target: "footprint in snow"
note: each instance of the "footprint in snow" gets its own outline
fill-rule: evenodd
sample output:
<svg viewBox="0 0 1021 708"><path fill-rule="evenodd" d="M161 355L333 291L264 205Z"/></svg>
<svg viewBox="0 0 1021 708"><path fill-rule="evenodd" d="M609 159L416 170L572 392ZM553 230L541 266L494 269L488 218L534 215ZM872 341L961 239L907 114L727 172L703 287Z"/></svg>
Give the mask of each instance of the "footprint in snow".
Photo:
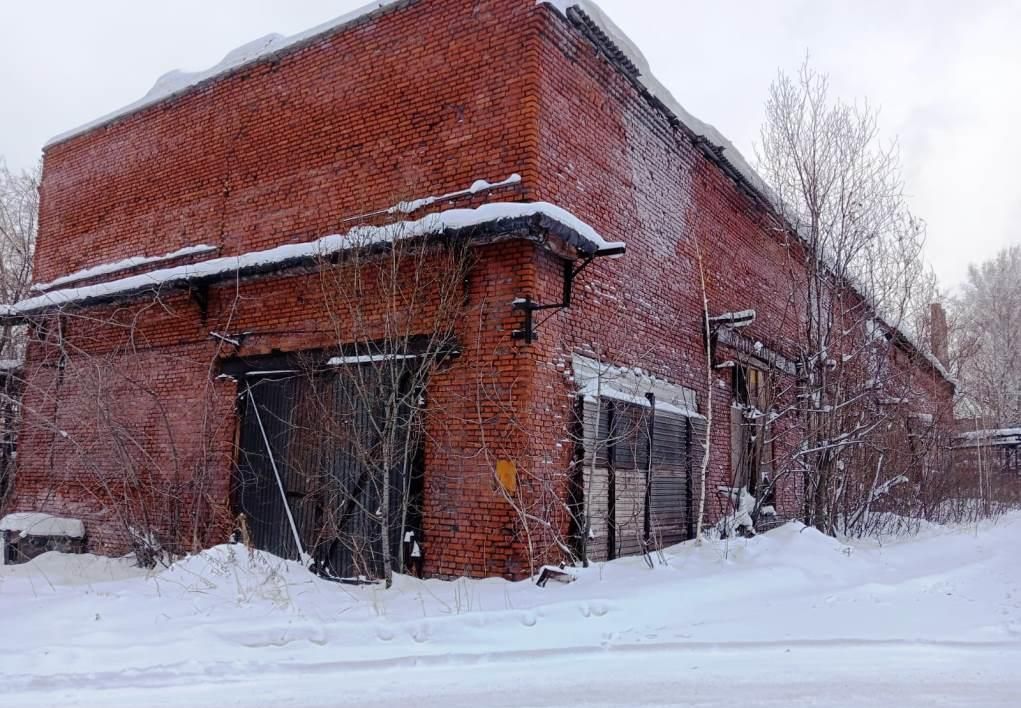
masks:
<svg viewBox="0 0 1021 708"><path fill-rule="evenodd" d="M602 603L587 603L579 607L579 608L582 615L587 618L592 616L599 617L605 616L609 610L608 606Z"/></svg>

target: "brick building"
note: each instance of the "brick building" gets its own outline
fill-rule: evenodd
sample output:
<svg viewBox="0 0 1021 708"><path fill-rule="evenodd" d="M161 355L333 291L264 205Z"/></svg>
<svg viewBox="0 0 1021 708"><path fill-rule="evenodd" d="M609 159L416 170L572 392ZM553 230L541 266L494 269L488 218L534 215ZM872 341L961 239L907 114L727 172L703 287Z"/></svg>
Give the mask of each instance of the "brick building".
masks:
<svg viewBox="0 0 1021 708"><path fill-rule="evenodd" d="M956 420L957 432L953 439L953 448L952 452L954 473L962 487L974 492L968 496L977 499L989 499L1017 503L1021 500L1021 425L1002 427L990 427L986 421L972 418Z"/></svg>
<svg viewBox="0 0 1021 708"><path fill-rule="evenodd" d="M709 399L718 413L709 444L706 518L712 523L730 508L721 488L763 486L780 451L756 449L735 403L754 409L766 369L792 378L795 323L778 293L788 292L788 243L768 227L772 212L757 180L728 142L679 108L656 84L628 42L593 5L522 0L402 0L374 5L294 38L269 37L235 51L209 73L168 75L140 102L51 141L45 151L34 297L0 313L34 328L26 365L25 418L10 511L48 511L85 520L90 549L119 553L140 535L183 549L220 542L241 522L256 544L286 554L328 554L339 574L373 574L382 544L431 575L520 575L582 543L589 558L611 557L692 536ZM338 414L348 429L373 426L373 405L349 403L307 413L308 390L344 390L339 372L427 360L421 429L384 497L363 485L350 440L312 455L302 435ZM912 412L931 421L947 408L953 391L937 363L891 328L882 331L914 395ZM395 344L392 305L425 271L433 276L452 264L450 243L465 244L471 255L457 279L456 322L443 322L444 282L417 293ZM339 272L347 283L401 243L428 245L390 291L371 278L359 285L357 313L334 302ZM777 518L798 516L802 489L792 475L770 492ZM327 503L295 469L331 468L343 489ZM384 545L371 527L394 496L408 504ZM707 387L706 338L698 253L704 260L714 372ZM325 513L349 540L342 553L318 541ZM371 389L384 394L401 384L372 375ZM591 527L580 533L577 508L591 511Z"/></svg>

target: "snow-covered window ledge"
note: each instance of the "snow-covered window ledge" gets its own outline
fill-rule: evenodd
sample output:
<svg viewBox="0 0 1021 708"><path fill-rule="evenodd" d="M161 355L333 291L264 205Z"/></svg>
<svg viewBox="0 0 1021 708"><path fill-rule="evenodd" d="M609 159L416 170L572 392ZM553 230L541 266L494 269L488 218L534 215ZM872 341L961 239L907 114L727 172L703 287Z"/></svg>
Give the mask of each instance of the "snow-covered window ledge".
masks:
<svg viewBox="0 0 1021 708"><path fill-rule="evenodd" d="M623 367L604 363L575 353L572 358L572 368L577 394L590 401L598 398L611 399L643 407L651 407L650 394L657 410L699 419L704 418L698 411L695 390L666 381L636 367Z"/></svg>

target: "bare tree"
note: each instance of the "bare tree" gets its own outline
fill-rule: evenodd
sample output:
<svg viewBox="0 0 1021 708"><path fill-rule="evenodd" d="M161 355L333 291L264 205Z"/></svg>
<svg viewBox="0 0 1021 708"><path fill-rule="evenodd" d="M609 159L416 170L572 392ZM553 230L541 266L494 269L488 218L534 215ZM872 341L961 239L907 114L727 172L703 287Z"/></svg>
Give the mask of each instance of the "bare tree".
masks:
<svg viewBox="0 0 1021 708"><path fill-rule="evenodd" d="M120 552L126 545L134 548L141 563L166 562L171 556L201 549L212 539L224 539L231 520L222 507L226 482L212 493L216 452L205 440L218 437L212 432L199 437L201 444L195 449L192 437L173 424L174 408L179 410L183 399L170 396L160 380L164 372L190 370L200 378L211 364L192 352L173 351L153 352L137 328L137 318L147 311L171 314L184 298L166 302L156 293L151 301L142 301L131 307L98 308L88 311L70 309L34 315L28 341L31 371L23 377L21 437L32 441L33 455L19 458L18 475L34 481L14 489L20 507L43 510L59 505L62 513L107 523L98 548ZM187 397L187 407L205 427L225 425L225 392L212 390L224 384L212 381L208 391Z"/></svg>
<svg viewBox="0 0 1021 708"><path fill-rule="evenodd" d="M39 170L12 172L0 157L0 303L14 303L28 292L32 274L32 257L37 227ZM21 413L20 399L21 381L16 373L24 356L25 329L4 321L0 326L0 504L6 497Z"/></svg>
<svg viewBox="0 0 1021 708"><path fill-rule="evenodd" d="M475 256L467 239L407 239L397 232L382 255L366 248L354 250L343 265L323 271L323 291L339 356L330 361L337 379L340 407L333 410L356 416L363 410L361 427L340 416L343 430L362 430L355 437L335 429L345 440L346 445L379 506L367 510L378 520L383 575L389 587L395 568L400 572L406 568L405 550L414 557L417 542L421 542L421 457L425 443L427 412L438 417L444 412L428 409L428 384L435 373L449 359L458 355L457 335L467 310L467 280ZM360 502L347 491L337 508Z"/></svg>
<svg viewBox="0 0 1021 708"><path fill-rule="evenodd" d="M969 268L967 279L958 298L954 301L952 309L956 321L953 329L953 349L959 360L961 386L965 411L970 416L983 418L992 427L1013 425L1021 421L1021 352L1017 346L1021 335L1021 246L1013 246L1000 251L993 259Z"/></svg>
<svg viewBox="0 0 1021 708"><path fill-rule="evenodd" d="M30 171L13 172L0 158L0 303L14 303L23 298L29 291L32 275L32 258L37 228L38 208L38 191L40 172L38 168ZM0 359L19 360L23 356L24 337L19 329L10 324L2 324L0 328Z"/></svg>
<svg viewBox="0 0 1021 708"><path fill-rule="evenodd" d="M323 309L316 330L303 332L308 349L290 355L289 370L239 376L236 393L265 437L237 455L242 469L254 455L270 458L298 550L327 574L331 552L344 545L356 575L379 577L378 560L388 583L404 566L405 530L412 528L422 497L414 491L424 438L428 380L456 350L453 331L461 322L472 252L466 239L427 240L394 226L390 238L361 240L356 233L340 257L323 256L310 282L309 298L319 289ZM149 347L146 326L173 326L190 305L187 293L162 293L158 289L129 305L60 310L33 316L33 372L26 395L25 428L37 444L33 462L74 472L69 480L54 474L52 484L22 502L39 509L60 498L68 512L110 522L110 542L130 541L141 559L152 562L200 548L230 529L224 456L231 452L216 447L234 420L231 376L220 376L226 362L234 361L243 335L231 336L241 292L235 292L232 304L228 286L208 345L201 342L176 350ZM203 394L182 399L159 384L167 370L208 382ZM172 410L186 403L195 426L174 426ZM264 399L275 391L286 399L282 409Z"/></svg>
<svg viewBox="0 0 1021 708"><path fill-rule="evenodd" d="M710 333L710 316L708 296L706 288L705 271L699 242L696 237L695 245L698 263L703 309L703 325L705 329L706 347L706 374L707 378L706 387L706 442L703 448L703 455L699 467L699 480L698 484L699 498L696 515L695 532L696 542L701 543L705 512L706 492L706 482L709 468L713 419L713 382L714 376Z"/></svg>
<svg viewBox="0 0 1021 708"><path fill-rule="evenodd" d="M846 519L903 475L888 450L899 441L891 441L891 421L905 421L912 392L891 362L894 347L925 357L914 342L904 341L904 328L913 312L912 294L925 269L921 256L925 225L909 212L904 197L897 147L881 141L877 112L867 104L855 105L832 99L826 77L815 72L806 61L795 78L781 74L771 87L759 154L760 170L774 191L771 197L783 218L776 225L789 247L789 322L797 332L794 386L789 388L782 376L770 376L767 420L793 415L800 442L773 478L801 473L804 485L806 522L833 534L840 518Z"/></svg>

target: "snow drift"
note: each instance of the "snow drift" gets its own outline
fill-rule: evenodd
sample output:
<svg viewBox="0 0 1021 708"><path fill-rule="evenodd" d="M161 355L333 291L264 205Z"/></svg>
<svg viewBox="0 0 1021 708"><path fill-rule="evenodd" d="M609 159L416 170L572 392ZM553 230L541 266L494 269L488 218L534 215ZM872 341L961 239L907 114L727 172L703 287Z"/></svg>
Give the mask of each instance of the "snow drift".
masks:
<svg viewBox="0 0 1021 708"><path fill-rule="evenodd" d="M975 528L928 527L915 539L845 544L793 523L756 538L681 545L666 549L650 569L642 558L629 558L575 570L576 582L539 587L496 579L445 581L397 577L393 588L343 586L314 577L298 564L235 545L219 546L152 573L131 566L130 561L48 553L26 565L0 567L0 592L6 612L0 662L6 705L51 704L58 700L107 705L114 698L152 704L143 688L162 685L161 702L204 705L239 696L238 686L263 686L269 693L289 686L291 701L324 705L376 703L386 696L415 696L425 685L435 692L422 705L456 705L450 685L461 686L476 701L506 676L509 705L526 666L533 675L555 665L558 679L537 681L531 692L573 686L556 704L626 705L669 679L676 691L678 662L706 665L725 681L774 680L781 659L796 651L801 666L827 657L819 675L855 669L863 692L873 671L886 671L885 696L902 682L907 699L918 694L916 669L939 681L1021 659L1021 568L1016 562L1015 539L1021 531L1021 513ZM626 666L630 652L644 652L633 670L649 683L632 684L613 667ZM605 693L600 704L585 686L601 686L615 674L619 693ZM1007 671L990 691L1021 689L1021 676ZM997 705L997 695L966 682L978 705ZM339 695L336 689L353 670L359 672L357 685ZM838 684L833 703L783 703L787 705L847 705ZM729 666L720 651L745 657ZM463 667L483 663L487 668L466 673Z"/></svg>

